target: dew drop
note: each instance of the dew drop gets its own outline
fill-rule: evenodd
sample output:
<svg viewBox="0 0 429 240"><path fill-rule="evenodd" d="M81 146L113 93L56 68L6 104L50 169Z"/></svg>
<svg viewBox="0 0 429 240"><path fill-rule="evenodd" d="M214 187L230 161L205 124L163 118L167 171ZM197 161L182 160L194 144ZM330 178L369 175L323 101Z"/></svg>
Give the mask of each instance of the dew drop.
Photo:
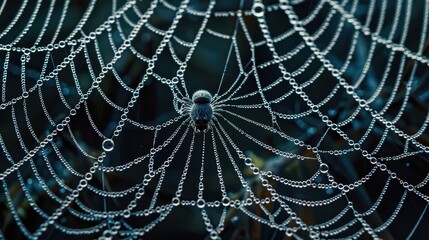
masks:
<svg viewBox="0 0 429 240"><path fill-rule="evenodd" d="M329 166L327 164L323 163L321 165L320 163L319 169L321 173L327 173L329 169Z"/></svg>
<svg viewBox="0 0 429 240"><path fill-rule="evenodd" d="M220 239L218 237L218 235L216 231L212 231L210 234L210 238L214 240Z"/></svg>
<svg viewBox="0 0 429 240"><path fill-rule="evenodd" d="M200 208L204 208L205 206L205 200L203 199L198 199L197 202L197 206Z"/></svg>
<svg viewBox="0 0 429 240"><path fill-rule="evenodd" d="M111 139L105 139L102 144L102 147L104 151L109 152L113 150L114 148L114 141Z"/></svg>
<svg viewBox="0 0 429 240"><path fill-rule="evenodd" d="M131 212L127 209L128 210L123 211L123 215L125 218L129 218L131 216Z"/></svg>
<svg viewBox="0 0 429 240"><path fill-rule="evenodd" d="M226 207L227 206L230 204L230 200L229 197L223 197L222 201L222 205Z"/></svg>
<svg viewBox="0 0 429 240"><path fill-rule="evenodd" d="M57 125L57 130L59 131L63 131L64 129L64 125L60 123L60 124Z"/></svg>
<svg viewBox="0 0 429 240"><path fill-rule="evenodd" d="M292 237L293 233L293 230L289 228L288 227L285 233L287 235L285 236Z"/></svg>
<svg viewBox="0 0 429 240"><path fill-rule="evenodd" d="M112 234L110 230L107 230L103 232L103 235L104 239L112 239Z"/></svg>
<svg viewBox="0 0 429 240"><path fill-rule="evenodd" d="M173 207L174 206L178 206L180 203L180 199L178 197L174 197L172 200Z"/></svg>
<svg viewBox="0 0 429 240"><path fill-rule="evenodd" d="M264 15L265 7L262 3L255 3L255 5L254 3L251 11L252 13L255 17L262 17Z"/></svg>
<svg viewBox="0 0 429 240"><path fill-rule="evenodd" d="M88 181L92 179L93 175L92 177L92 173L86 173L85 175L85 179Z"/></svg>
<svg viewBox="0 0 429 240"><path fill-rule="evenodd" d="M81 179L79 183L80 186L85 187L87 186L87 180L83 179Z"/></svg>

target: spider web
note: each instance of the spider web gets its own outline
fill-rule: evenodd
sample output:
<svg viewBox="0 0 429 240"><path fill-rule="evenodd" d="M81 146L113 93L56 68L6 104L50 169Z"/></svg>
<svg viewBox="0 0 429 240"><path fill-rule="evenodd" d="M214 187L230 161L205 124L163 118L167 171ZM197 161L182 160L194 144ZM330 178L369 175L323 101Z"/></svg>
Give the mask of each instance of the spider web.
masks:
<svg viewBox="0 0 429 240"><path fill-rule="evenodd" d="M427 232L428 180L428 71L427 42L429 14L429 1L346 0L214 1L93 1L84 4L76 1L23 1L19 4L5 0L0 3L0 56L2 68L0 130L1 228L0 238L101 238L168 238L177 237L241 239L282 239L292 237L297 239L370 238L402 239L423 238ZM187 110L187 99L200 88L213 93L212 105L214 114L207 132L197 132Z"/></svg>

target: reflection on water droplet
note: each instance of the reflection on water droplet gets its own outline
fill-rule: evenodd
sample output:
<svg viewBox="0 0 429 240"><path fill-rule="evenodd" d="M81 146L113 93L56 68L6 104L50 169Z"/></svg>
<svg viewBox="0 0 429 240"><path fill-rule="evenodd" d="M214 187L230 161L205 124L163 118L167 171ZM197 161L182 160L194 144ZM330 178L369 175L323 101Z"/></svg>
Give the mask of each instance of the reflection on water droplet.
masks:
<svg viewBox="0 0 429 240"><path fill-rule="evenodd" d="M103 150L109 152L113 150L114 148L114 141L111 139L105 139L102 144L102 146Z"/></svg>

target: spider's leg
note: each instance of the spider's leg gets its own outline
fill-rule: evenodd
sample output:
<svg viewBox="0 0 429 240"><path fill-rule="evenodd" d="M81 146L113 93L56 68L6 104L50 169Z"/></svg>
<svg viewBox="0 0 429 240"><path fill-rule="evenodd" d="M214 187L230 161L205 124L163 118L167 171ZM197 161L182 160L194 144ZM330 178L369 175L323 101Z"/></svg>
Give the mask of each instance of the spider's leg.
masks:
<svg viewBox="0 0 429 240"><path fill-rule="evenodd" d="M214 115L208 125L208 129L211 130L215 129L216 126L215 123L216 122L218 121L216 117Z"/></svg>
<svg viewBox="0 0 429 240"><path fill-rule="evenodd" d="M192 104L192 100L188 97L184 97L182 100L185 102L190 103L188 104Z"/></svg>
<svg viewBox="0 0 429 240"><path fill-rule="evenodd" d="M194 121L190 118L188 118L189 123L188 124L193 128L196 133L198 130Z"/></svg>
<svg viewBox="0 0 429 240"><path fill-rule="evenodd" d="M209 123L207 125L206 130L205 128L204 133L206 133L210 131L211 129L211 121L209 121Z"/></svg>

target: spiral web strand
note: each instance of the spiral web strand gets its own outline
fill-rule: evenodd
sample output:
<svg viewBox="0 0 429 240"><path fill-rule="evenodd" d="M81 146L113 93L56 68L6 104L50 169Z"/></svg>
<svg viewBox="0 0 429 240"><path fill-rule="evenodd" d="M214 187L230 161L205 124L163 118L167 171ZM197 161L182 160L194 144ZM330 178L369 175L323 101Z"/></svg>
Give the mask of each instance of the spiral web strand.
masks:
<svg viewBox="0 0 429 240"><path fill-rule="evenodd" d="M72 1L23 1L19 3L5 0L0 3L0 57L2 68L0 130L1 229L0 238L98 238L102 239L175 237L162 232L164 228L186 233L183 216L196 216L198 225L189 220L188 229L213 239L257 236L263 239L299 239L420 238L426 235L429 173L428 160L428 45L429 1L346 0L212 1L92 1L83 6ZM205 89L213 94L212 106L214 115L206 132L197 132L189 112L193 105L189 98L198 89ZM243 228L253 230L246 235L239 231Z"/></svg>

